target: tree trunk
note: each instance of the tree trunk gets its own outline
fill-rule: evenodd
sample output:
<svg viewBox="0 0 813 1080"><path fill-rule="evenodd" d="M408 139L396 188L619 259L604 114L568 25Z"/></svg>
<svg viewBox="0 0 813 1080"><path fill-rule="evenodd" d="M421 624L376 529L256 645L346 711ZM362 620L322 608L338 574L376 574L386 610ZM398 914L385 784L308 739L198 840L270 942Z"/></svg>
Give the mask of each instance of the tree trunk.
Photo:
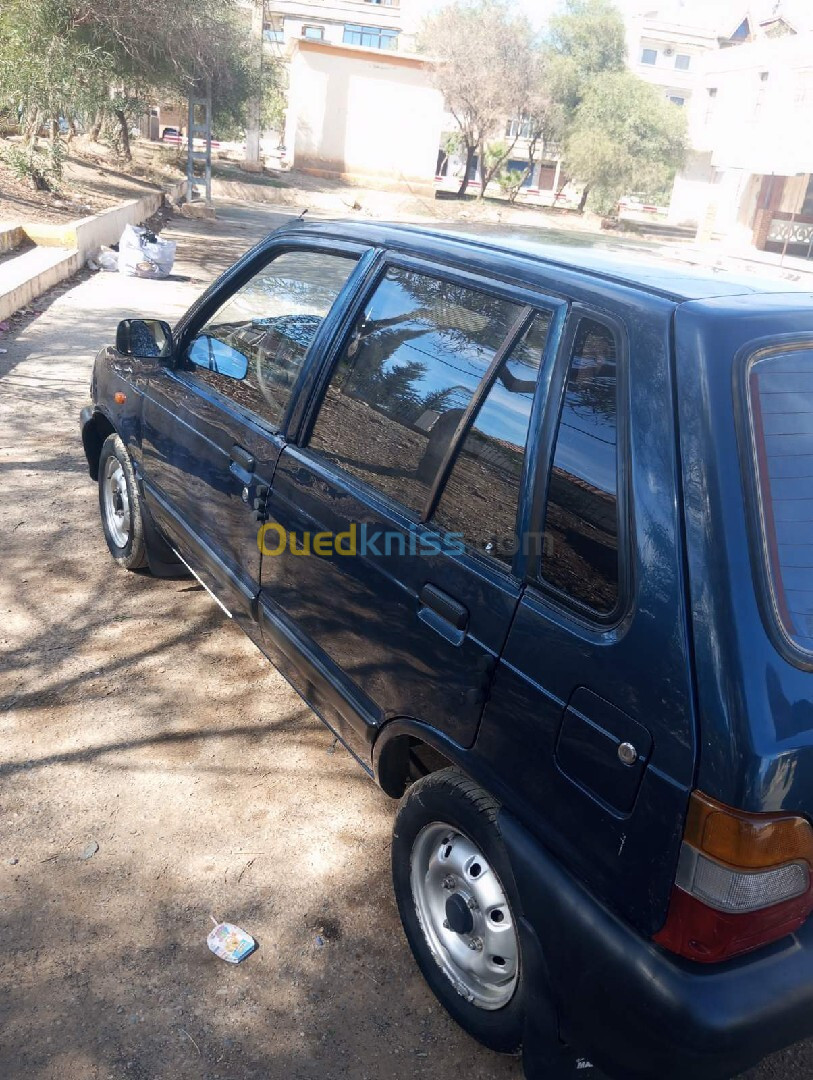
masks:
<svg viewBox="0 0 813 1080"><path fill-rule="evenodd" d="M466 158L464 176L457 194L457 198L463 198L468 190L469 178L474 158L475 150L474 146L466 144Z"/></svg>
<svg viewBox="0 0 813 1080"><path fill-rule="evenodd" d="M100 136L103 119L103 115L101 110L97 110L89 132L90 138L93 142L98 142Z"/></svg>
<svg viewBox="0 0 813 1080"><path fill-rule="evenodd" d="M578 207L580 214L584 212L590 191L590 186L588 185L584 187L580 202Z"/></svg>
<svg viewBox="0 0 813 1080"><path fill-rule="evenodd" d="M115 114L120 126L122 143L122 152L126 161L132 161L132 154L130 144L129 131L129 127L126 115L124 110L116 109Z"/></svg>
<svg viewBox="0 0 813 1080"><path fill-rule="evenodd" d="M485 141L481 138L478 148L480 183L480 189L478 198L481 202L484 198L487 181L485 159Z"/></svg>

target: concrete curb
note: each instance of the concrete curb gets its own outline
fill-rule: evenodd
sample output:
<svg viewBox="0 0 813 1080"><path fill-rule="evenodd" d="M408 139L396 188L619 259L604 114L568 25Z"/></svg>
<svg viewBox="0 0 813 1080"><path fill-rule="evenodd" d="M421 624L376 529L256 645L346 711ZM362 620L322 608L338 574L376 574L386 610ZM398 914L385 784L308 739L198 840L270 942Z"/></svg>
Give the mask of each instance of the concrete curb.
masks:
<svg viewBox="0 0 813 1080"><path fill-rule="evenodd" d="M82 266L84 262L78 250L66 250L58 248L36 248L19 257L20 262L9 275L12 280L3 282L3 290L0 294L0 321L5 319L34 300L55 285L74 275Z"/></svg>
<svg viewBox="0 0 813 1080"><path fill-rule="evenodd" d="M0 234L0 253L13 250L27 237L41 249L54 249L52 258L45 254L38 258L19 257L24 261L15 271L10 263L6 264L6 274L0 277L0 319L4 319L35 299L50 288L75 274L85 263L90 255L101 247L117 242L126 224L136 224L157 212L166 196L179 203L187 197L188 181L183 179L159 191L151 192L136 200L129 201L89 217L63 225L26 225ZM6 235L9 247L2 247ZM30 276L24 276L29 269Z"/></svg>

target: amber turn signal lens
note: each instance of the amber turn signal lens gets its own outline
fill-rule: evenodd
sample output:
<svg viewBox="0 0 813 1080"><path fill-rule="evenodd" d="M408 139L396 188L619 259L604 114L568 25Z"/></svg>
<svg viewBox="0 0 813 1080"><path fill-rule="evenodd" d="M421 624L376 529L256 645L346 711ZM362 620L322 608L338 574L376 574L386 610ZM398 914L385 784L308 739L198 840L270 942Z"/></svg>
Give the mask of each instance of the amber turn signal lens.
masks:
<svg viewBox="0 0 813 1080"><path fill-rule="evenodd" d="M684 840L696 850L731 866L743 869L761 870L802 859L813 866L813 830L805 818L788 814L747 814L719 803L696 790L691 797Z"/></svg>
<svg viewBox="0 0 813 1080"><path fill-rule="evenodd" d="M120 391L114 393L114 399L115 403L119 405L123 405L126 401L126 394Z"/></svg>

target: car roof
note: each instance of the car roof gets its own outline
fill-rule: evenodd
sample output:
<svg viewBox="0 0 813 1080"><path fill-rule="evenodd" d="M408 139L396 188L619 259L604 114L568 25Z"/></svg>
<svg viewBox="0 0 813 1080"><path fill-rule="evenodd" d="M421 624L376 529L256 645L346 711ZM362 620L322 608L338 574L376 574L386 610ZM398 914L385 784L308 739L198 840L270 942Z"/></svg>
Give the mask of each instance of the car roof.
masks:
<svg viewBox="0 0 813 1080"><path fill-rule="evenodd" d="M465 224L438 224L430 227L409 224L354 221L316 222L303 220L294 227L345 239L458 257L473 248L482 253L492 252L512 261L532 262L553 268L557 267L630 286L677 301L698 300L748 294L788 294L791 302L813 303L813 291L809 284L692 265L689 252L664 251L640 240L597 237L571 231L538 227Z"/></svg>

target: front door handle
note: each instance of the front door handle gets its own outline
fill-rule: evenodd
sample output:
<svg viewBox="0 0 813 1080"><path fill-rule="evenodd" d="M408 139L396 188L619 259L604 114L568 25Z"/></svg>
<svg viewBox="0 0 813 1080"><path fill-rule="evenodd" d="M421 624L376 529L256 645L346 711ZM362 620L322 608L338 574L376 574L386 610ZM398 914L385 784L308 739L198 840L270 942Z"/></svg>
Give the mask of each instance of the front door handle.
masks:
<svg viewBox="0 0 813 1080"><path fill-rule="evenodd" d="M253 456L241 446L236 444L231 447L230 462L230 473L245 486L251 485L252 480L252 476L255 466L255 460Z"/></svg>
<svg viewBox="0 0 813 1080"><path fill-rule="evenodd" d="M447 623L456 631L465 632L467 628L469 619L469 611L465 606L432 584L426 583L418 596L423 609L428 609Z"/></svg>

